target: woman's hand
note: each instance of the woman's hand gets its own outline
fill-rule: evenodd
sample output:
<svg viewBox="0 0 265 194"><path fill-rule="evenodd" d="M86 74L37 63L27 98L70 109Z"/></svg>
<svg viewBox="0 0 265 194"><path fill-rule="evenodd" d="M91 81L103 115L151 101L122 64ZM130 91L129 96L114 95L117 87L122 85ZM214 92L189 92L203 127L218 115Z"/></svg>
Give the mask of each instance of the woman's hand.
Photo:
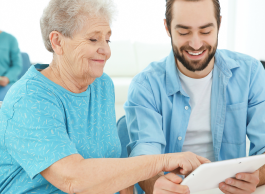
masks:
<svg viewBox="0 0 265 194"><path fill-rule="evenodd" d="M166 172L172 172L176 174L178 174L187 175L193 171L202 164L206 163L210 163L211 161L203 157L197 155L191 152L184 152L180 153L176 153L168 154L163 155L164 160L164 164L163 171Z"/></svg>
<svg viewBox="0 0 265 194"><path fill-rule="evenodd" d="M156 194L169 194L173 193L180 194L189 194L190 192L188 187L180 184L182 182L182 178L175 174L178 174L187 175L193 171L203 163L207 163L211 162L207 159L190 152L185 152L181 153L167 154L163 155L165 158L165 163L164 161L165 166L163 171L165 171L172 172L157 179L154 185L154 188L153 193Z"/></svg>

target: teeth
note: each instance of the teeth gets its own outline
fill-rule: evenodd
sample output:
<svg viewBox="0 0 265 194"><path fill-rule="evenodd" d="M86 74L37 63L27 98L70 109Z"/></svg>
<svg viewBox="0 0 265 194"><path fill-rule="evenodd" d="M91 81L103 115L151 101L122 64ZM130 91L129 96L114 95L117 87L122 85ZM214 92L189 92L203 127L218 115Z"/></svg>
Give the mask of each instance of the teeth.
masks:
<svg viewBox="0 0 265 194"><path fill-rule="evenodd" d="M197 56L203 53L203 51L202 51L198 53L188 52L191 56L192 55Z"/></svg>

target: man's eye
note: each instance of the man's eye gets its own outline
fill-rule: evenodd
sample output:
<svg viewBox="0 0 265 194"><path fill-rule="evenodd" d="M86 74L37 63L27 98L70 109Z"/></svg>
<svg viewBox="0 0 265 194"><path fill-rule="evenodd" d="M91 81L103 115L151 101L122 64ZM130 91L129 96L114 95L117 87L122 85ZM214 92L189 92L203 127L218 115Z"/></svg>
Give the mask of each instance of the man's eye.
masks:
<svg viewBox="0 0 265 194"><path fill-rule="evenodd" d="M186 33L182 34L184 33L179 33L180 36L184 36L189 34L190 33Z"/></svg>
<svg viewBox="0 0 265 194"><path fill-rule="evenodd" d="M205 32L207 33L202 33L200 34L206 35L211 33L209 32Z"/></svg>
<svg viewBox="0 0 265 194"><path fill-rule="evenodd" d="M91 42L96 42L98 40L96 39L90 39Z"/></svg>
<svg viewBox="0 0 265 194"><path fill-rule="evenodd" d="M111 41L110 40L106 40L107 43L111 43Z"/></svg>

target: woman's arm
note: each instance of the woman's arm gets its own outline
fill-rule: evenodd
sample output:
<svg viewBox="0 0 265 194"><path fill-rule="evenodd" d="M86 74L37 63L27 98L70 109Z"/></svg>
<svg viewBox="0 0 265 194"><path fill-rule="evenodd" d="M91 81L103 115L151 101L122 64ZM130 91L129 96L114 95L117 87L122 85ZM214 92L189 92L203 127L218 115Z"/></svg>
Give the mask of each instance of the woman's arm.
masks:
<svg viewBox="0 0 265 194"><path fill-rule="evenodd" d="M206 159L191 153L176 153L174 154L156 155L146 156L142 156L130 158L106 159L84 159L80 154L75 154L64 158L56 162L40 174L48 181L56 187L65 192L70 193L114 193L124 189L136 183L150 178L162 171L172 171L179 168L181 173L185 174L195 169L201 164L209 161Z"/></svg>

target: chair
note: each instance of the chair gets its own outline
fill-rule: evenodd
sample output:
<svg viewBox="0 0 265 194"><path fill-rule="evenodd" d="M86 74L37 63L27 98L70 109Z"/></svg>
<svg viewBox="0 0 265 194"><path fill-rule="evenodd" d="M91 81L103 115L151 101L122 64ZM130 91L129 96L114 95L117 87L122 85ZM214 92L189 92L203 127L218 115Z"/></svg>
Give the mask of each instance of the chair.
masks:
<svg viewBox="0 0 265 194"><path fill-rule="evenodd" d="M21 53L22 59L22 70L19 76L18 75L18 79L19 79L24 75L31 65L29 57L27 53ZM5 96L9 89L11 88L12 84L10 84L4 87L0 87L0 101L4 99Z"/></svg>
<svg viewBox="0 0 265 194"><path fill-rule="evenodd" d="M31 65L29 57L30 56L26 53L21 53L22 59L22 64L23 64L21 73L20 74L18 77L19 80L27 71L30 67Z"/></svg>
<svg viewBox="0 0 265 194"><path fill-rule="evenodd" d="M265 61L261 61L262 64L265 69Z"/></svg>
<svg viewBox="0 0 265 194"><path fill-rule="evenodd" d="M126 158L128 157L127 148L128 143L129 145L130 139L129 141L129 136L127 128L126 120L125 115L118 120L117 125L118 133L121 144L122 149L121 154L121 158ZM144 192L138 184L136 184L134 188L134 193L139 194L143 194Z"/></svg>

